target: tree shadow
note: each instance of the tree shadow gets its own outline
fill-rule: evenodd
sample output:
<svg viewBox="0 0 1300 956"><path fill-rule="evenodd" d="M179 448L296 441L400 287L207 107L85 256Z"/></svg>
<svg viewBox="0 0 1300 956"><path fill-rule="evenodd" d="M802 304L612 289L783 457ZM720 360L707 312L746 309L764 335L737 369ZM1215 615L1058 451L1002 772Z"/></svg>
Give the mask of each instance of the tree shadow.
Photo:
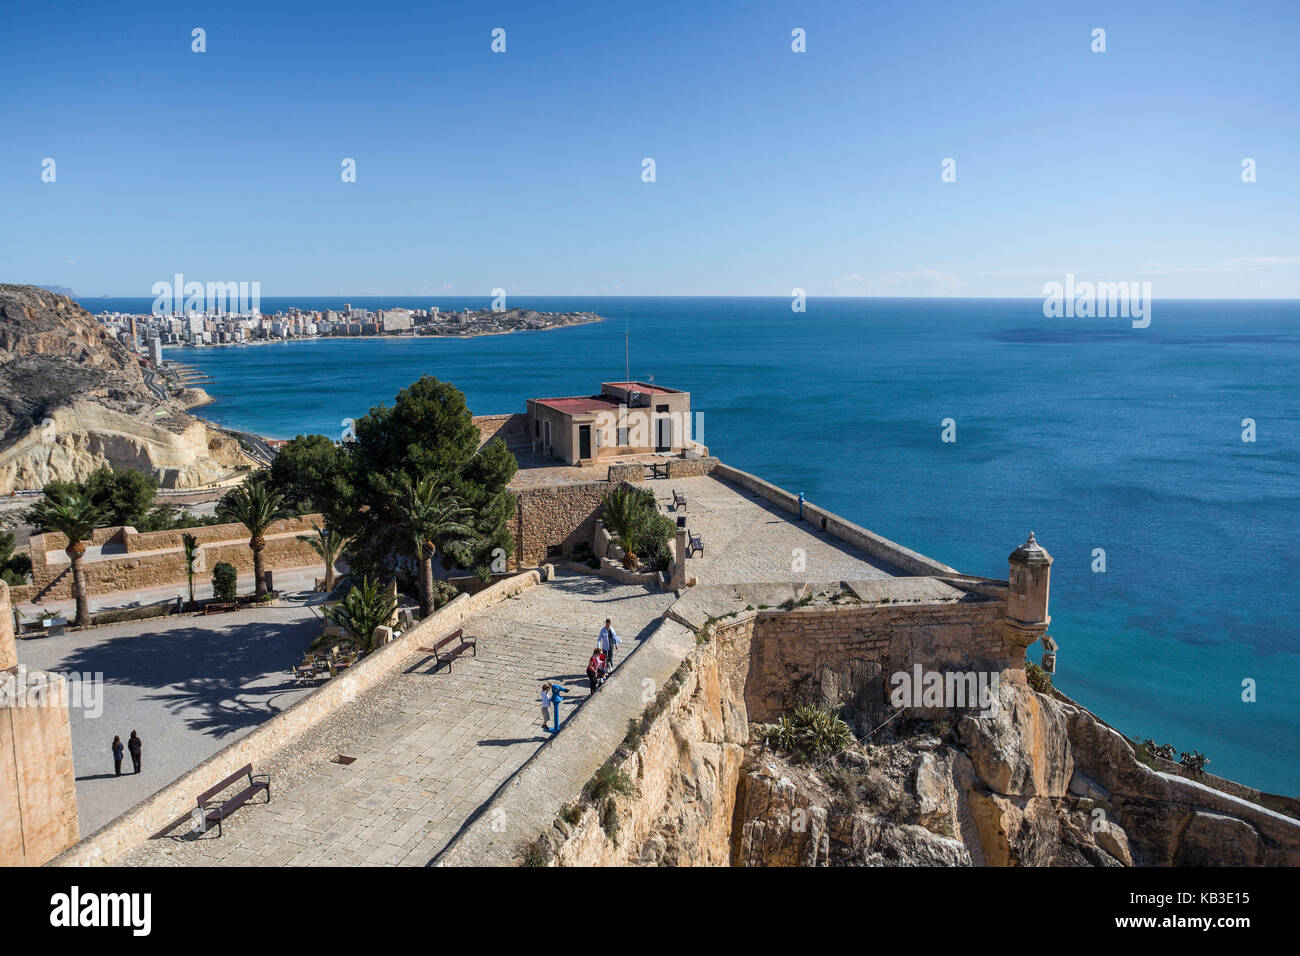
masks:
<svg viewBox="0 0 1300 956"><path fill-rule="evenodd" d="M74 650L59 662L58 670L103 674L105 684L125 689L140 702L156 702L185 723L189 729L217 738L256 726L283 709L278 698L302 688L292 684L287 671L319 631L319 623L311 617L297 621L269 621L253 612L243 612L238 620L227 618L218 623L173 627L161 632L114 637Z"/></svg>

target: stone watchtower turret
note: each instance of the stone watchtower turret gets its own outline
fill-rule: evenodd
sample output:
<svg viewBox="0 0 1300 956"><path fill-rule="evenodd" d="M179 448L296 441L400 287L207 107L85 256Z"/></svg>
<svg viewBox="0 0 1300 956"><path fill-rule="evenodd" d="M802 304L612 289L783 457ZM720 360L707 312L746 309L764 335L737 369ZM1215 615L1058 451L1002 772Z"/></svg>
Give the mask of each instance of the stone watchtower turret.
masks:
<svg viewBox="0 0 1300 956"><path fill-rule="evenodd" d="M1008 636L1014 643L1027 647L1041 638L1047 643L1046 632L1050 623L1049 606L1050 570L1053 560L1049 553L1038 543L1031 530L1027 541L1015 550L1008 558L1010 567L1006 627ZM1049 652L1054 655L1055 646L1053 642Z"/></svg>

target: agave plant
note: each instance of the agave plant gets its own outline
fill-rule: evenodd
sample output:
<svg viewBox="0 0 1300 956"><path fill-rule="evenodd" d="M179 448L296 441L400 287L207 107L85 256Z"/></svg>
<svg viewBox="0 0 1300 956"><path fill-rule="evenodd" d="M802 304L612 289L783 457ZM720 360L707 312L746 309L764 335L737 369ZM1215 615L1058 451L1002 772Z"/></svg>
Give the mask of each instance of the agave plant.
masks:
<svg viewBox="0 0 1300 956"><path fill-rule="evenodd" d="M374 634L376 629L389 623L397 607L397 599L376 579L363 578L359 584L355 582L341 602L325 609L325 619L345 630L352 644L362 653L368 653L374 648ZM323 633L313 644L313 648L332 643L336 639Z"/></svg>
<svg viewBox="0 0 1300 956"><path fill-rule="evenodd" d="M806 760L817 755L836 753L850 746L855 740L853 732L843 720L833 711L813 705L804 705L796 708L792 716L782 716L776 725L764 734L764 744L789 753L798 760Z"/></svg>

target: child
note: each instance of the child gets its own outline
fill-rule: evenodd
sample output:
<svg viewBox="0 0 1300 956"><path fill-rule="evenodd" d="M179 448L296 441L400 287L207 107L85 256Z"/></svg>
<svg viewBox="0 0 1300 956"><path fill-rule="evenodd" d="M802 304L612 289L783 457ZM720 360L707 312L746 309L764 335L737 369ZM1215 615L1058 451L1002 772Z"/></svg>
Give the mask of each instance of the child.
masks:
<svg viewBox="0 0 1300 956"><path fill-rule="evenodd" d="M551 687L551 683L543 683L541 690L541 695L540 699L543 722L543 730L550 730L548 723L551 717L551 708L552 704Z"/></svg>

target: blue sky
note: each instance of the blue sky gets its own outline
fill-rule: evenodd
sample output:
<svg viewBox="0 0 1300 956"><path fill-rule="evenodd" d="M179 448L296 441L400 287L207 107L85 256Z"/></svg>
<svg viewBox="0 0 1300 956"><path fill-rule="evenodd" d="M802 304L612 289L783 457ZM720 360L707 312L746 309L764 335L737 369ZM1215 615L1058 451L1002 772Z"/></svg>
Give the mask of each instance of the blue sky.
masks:
<svg viewBox="0 0 1300 956"><path fill-rule="evenodd" d="M153 283L179 272L199 281L260 281L263 294L484 294L497 286L521 294L734 295L949 295L1038 297L1046 280L1151 281L1154 297L1300 297L1300 4L1292 2L684 3L313 3L6 4L0 14L0 280L65 285L84 295L149 295ZM191 53L192 28L206 29L207 53ZM357 182L340 181L343 158L357 160ZM807 53L791 52L791 30L806 30ZM506 29L506 53L490 52L494 27ZM941 162L956 159L957 182L940 182ZM1244 157L1257 161L1257 182L1240 181ZM657 182L641 182L642 158L655 159ZM1090 50L1095 27L1106 29L1106 53ZM55 159L56 182L40 181L44 158Z"/></svg>

